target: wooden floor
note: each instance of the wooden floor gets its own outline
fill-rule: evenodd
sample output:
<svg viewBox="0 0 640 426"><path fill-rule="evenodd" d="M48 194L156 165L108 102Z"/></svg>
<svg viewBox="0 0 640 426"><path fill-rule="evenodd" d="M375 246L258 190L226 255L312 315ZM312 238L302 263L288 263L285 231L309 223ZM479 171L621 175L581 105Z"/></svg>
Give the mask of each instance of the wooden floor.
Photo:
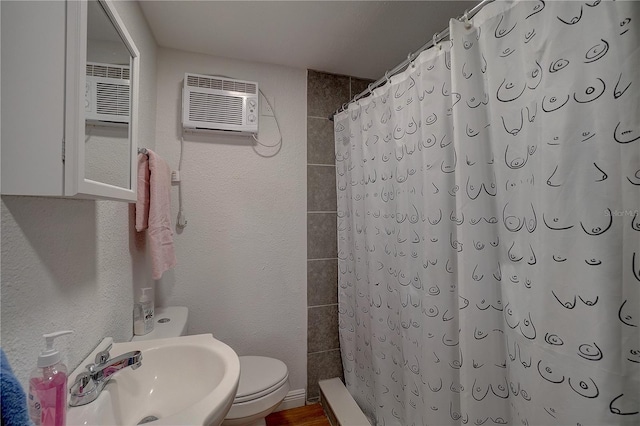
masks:
<svg viewBox="0 0 640 426"><path fill-rule="evenodd" d="M296 408L273 413L266 417L266 422L267 426L331 426L320 404L317 403Z"/></svg>

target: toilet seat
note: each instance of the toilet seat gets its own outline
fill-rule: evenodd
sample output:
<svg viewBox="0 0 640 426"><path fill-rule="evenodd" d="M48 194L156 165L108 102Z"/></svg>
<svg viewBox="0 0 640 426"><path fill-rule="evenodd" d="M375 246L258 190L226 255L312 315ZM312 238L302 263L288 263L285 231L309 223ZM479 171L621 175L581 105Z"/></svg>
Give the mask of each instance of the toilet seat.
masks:
<svg viewBox="0 0 640 426"><path fill-rule="evenodd" d="M286 366L282 361L271 358L255 356L240 357L240 379L237 393L232 405L223 422L223 426L265 425L264 417L273 411L284 399L289 391L288 371Z"/></svg>
<svg viewBox="0 0 640 426"><path fill-rule="evenodd" d="M288 379L288 371L286 366L282 361L272 358L257 356L243 356L239 357L241 374L237 392L234 400L234 404L246 402L260 398L273 392L282 386Z"/></svg>

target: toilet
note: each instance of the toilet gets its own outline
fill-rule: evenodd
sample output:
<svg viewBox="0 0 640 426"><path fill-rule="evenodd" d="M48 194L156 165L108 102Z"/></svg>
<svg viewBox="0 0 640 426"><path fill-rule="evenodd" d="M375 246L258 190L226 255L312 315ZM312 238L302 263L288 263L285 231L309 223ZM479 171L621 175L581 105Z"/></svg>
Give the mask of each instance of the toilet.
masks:
<svg viewBox="0 0 640 426"><path fill-rule="evenodd" d="M265 417L275 410L290 390L287 366L281 361L273 358L258 356L240 356L240 378L237 393L231 408L222 424L224 426L262 426L266 425ZM153 331L143 336L134 336L131 341L140 341L183 336L187 334L188 308L184 307L155 308L155 323Z"/></svg>
<svg viewBox="0 0 640 426"><path fill-rule="evenodd" d="M224 426L266 426L265 417L272 412L283 401L289 390L288 372L287 367L282 361L272 358L257 356L241 356L240 361L240 380L237 393L231 408L222 424Z"/></svg>

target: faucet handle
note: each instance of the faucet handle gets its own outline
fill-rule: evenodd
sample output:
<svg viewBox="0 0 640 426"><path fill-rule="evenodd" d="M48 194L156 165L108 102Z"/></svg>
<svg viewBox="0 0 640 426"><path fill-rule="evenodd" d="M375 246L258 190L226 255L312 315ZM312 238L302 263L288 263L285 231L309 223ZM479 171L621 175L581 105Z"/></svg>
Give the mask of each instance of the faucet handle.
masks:
<svg viewBox="0 0 640 426"><path fill-rule="evenodd" d="M107 348L97 354L95 358L95 364L99 366L104 364L108 361L110 357L110 353L109 352L112 347L111 343Z"/></svg>
<svg viewBox="0 0 640 426"><path fill-rule="evenodd" d="M99 392L97 384L89 372L81 372L76 378L69 390L70 396L70 405L73 406L83 405L94 400L97 396Z"/></svg>
<svg viewBox="0 0 640 426"><path fill-rule="evenodd" d="M74 385L77 385L80 389L84 389L85 388L92 383L92 381L91 376L89 372L83 372L77 375Z"/></svg>
<svg viewBox="0 0 640 426"><path fill-rule="evenodd" d="M96 386L95 382L92 378L90 372L81 372L76 378L69 392L75 396L88 393L94 390Z"/></svg>

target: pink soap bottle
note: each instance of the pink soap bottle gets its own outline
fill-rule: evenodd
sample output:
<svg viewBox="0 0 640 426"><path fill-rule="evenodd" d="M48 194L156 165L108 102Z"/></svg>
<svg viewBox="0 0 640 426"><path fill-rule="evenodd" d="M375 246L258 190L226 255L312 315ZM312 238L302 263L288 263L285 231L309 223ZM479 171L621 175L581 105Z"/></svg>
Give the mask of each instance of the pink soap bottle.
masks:
<svg viewBox="0 0 640 426"><path fill-rule="evenodd" d="M46 347L38 358L37 368L32 371L29 381L29 388L28 403L30 420L37 426L64 426L66 419L67 397L67 368L61 361L60 353L53 348L53 340L60 336L73 333L72 331L62 331L44 335Z"/></svg>

